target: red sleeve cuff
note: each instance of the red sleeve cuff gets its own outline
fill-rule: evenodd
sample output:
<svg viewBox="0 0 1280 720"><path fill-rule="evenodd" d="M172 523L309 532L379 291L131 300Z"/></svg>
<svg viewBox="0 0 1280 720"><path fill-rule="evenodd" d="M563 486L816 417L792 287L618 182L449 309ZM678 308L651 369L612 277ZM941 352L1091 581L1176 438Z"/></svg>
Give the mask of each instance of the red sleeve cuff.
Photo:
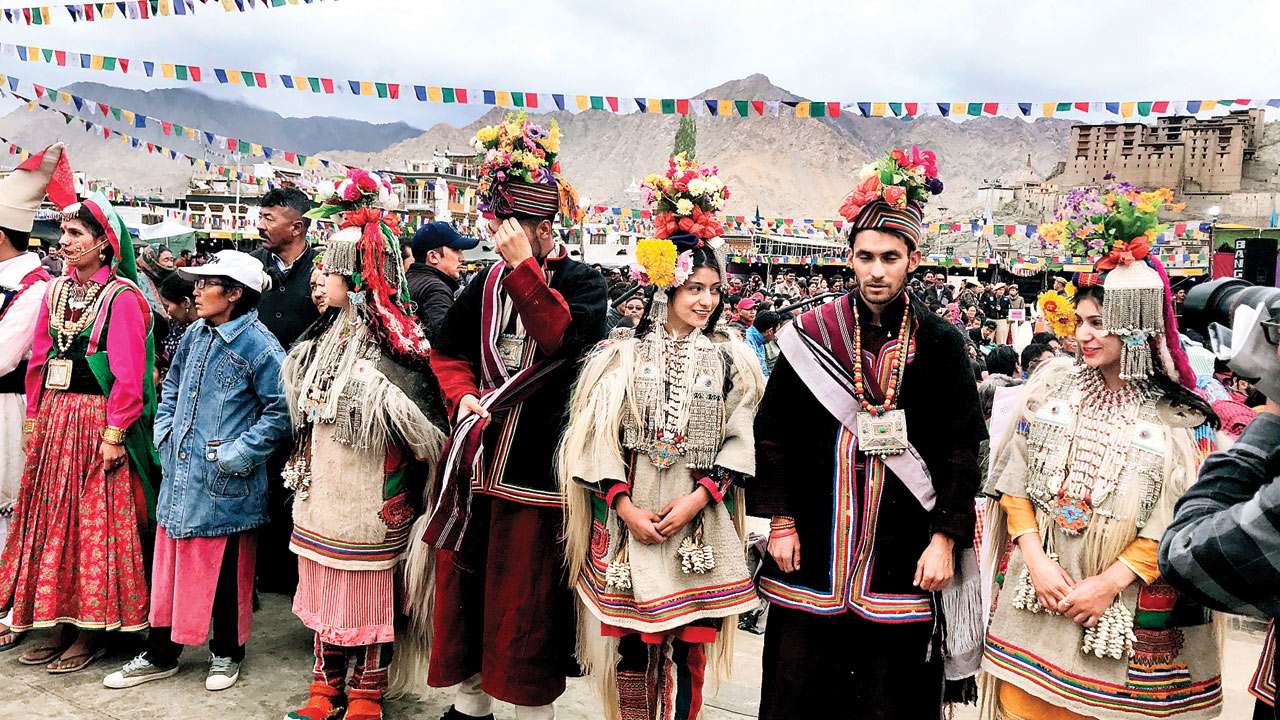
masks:
<svg viewBox="0 0 1280 720"><path fill-rule="evenodd" d="M630 487L627 483L619 481L614 481L605 493L606 506L612 509L618 497L624 494L629 494Z"/></svg>
<svg viewBox="0 0 1280 720"><path fill-rule="evenodd" d="M528 333L532 336L544 353L553 354L559 349L570 323L571 315L568 305L560 294L548 286L544 272L536 259L529 258L510 271L502 280L502 284L512 299Z"/></svg>
<svg viewBox="0 0 1280 720"><path fill-rule="evenodd" d="M717 478L712 477L701 471L694 471L693 475L697 485L706 488L711 497L714 502L721 503L731 484L731 480L717 481Z"/></svg>
<svg viewBox="0 0 1280 720"><path fill-rule="evenodd" d="M446 403L449 416L453 417L461 399L469 394L479 397L480 393L470 362L465 359L444 355L433 349L429 355L429 363L437 379Z"/></svg>

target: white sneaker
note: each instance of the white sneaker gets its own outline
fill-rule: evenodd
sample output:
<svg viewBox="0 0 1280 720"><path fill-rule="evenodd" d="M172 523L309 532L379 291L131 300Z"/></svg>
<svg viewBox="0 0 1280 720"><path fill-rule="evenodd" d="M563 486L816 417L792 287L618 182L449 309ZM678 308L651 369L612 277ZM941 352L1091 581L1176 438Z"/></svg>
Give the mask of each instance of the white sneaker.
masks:
<svg viewBox="0 0 1280 720"><path fill-rule="evenodd" d="M211 654L209 671L204 685L208 691L218 691L230 688L237 682L239 674L239 663L228 657L221 657Z"/></svg>
<svg viewBox="0 0 1280 720"><path fill-rule="evenodd" d="M103 681L104 687L112 689L123 689L132 687L152 681L174 676L180 668L176 663L171 668L162 668L153 664L147 659L143 652L126 663L122 669L107 676Z"/></svg>

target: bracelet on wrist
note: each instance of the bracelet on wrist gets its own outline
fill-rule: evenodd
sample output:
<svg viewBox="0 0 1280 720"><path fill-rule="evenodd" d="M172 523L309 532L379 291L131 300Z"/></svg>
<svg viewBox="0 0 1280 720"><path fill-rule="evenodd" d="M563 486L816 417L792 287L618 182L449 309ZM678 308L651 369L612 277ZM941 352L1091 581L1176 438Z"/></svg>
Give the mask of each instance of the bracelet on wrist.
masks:
<svg viewBox="0 0 1280 720"><path fill-rule="evenodd" d="M772 539L778 539L796 534L797 530L793 527L788 529L771 531L769 538Z"/></svg>
<svg viewBox="0 0 1280 720"><path fill-rule="evenodd" d="M101 439L108 444L119 445L123 444L125 432L122 428L107 425L101 432Z"/></svg>

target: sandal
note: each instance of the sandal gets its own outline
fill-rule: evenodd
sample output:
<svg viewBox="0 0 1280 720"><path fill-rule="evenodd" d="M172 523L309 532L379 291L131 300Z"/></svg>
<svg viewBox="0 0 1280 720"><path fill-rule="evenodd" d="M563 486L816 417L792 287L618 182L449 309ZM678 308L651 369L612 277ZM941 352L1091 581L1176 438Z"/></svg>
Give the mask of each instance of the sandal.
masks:
<svg viewBox="0 0 1280 720"><path fill-rule="evenodd" d="M21 664L30 666L47 664L60 656L71 644L51 643L47 643L30 649L27 653L19 656L18 661Z"/></svg>
<svg viewBox="0 0 1280 720"><path fill-rule="evenodd" d="M6 627L0 633L0 652L11 650L21 644L25 636L25 633L14 632L12 628Z"/></svg>
<svg viewBox="0 0 1280 720"><path fill-rule="evenodd" d="M46 666L47 672L51 674L64 674L76 672L85 668L106 654L106 648L100 648L73 655L61 655L55 660ZM58 664L66 661L75 661L75 665L58 667Z"/></svg>

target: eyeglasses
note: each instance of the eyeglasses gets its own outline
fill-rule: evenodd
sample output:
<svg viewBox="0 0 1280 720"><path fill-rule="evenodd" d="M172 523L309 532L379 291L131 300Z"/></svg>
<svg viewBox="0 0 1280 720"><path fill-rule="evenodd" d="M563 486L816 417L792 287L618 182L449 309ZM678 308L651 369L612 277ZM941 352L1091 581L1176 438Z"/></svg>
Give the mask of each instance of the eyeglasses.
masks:
<svg viewBox="0 0 1280 720"><path fill-rule="evenodd" d="M195 281L194 286L196 290L203 290L212 286L226 287L226 283L220 279L212 278L200 278Z"/></svg>
<svg viewBox="0 0 1280 720"><path fill-rule="evenodd" d="M1268 344L1275 345L1280 345L1280 321L1269 320L1260 322L1264 336L1264 338Z"/></svg>

